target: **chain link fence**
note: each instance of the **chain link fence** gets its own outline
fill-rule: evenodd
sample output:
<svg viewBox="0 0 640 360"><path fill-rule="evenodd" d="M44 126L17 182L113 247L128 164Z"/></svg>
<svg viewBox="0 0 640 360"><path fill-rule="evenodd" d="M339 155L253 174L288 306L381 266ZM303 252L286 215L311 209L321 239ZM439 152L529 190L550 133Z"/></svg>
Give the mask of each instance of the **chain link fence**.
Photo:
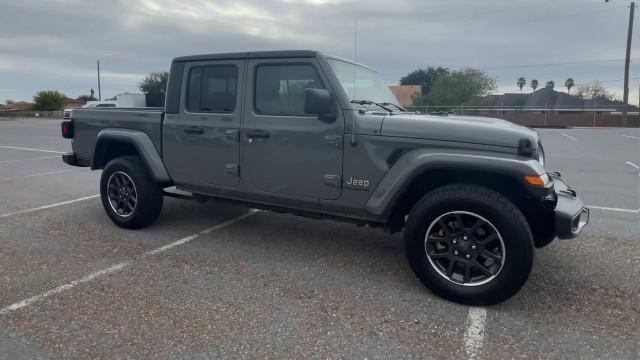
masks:
<svg viewBox="0 0 640 360"><path fill-rule="evenodd" d="M567 107L559 107L491 106L440 105L436 106L429 105L425 106L408 106L407 110L421 113L444 116L451 115L478 116L498 118L526 126L547 127L640 127L640 114L636 111L629 112L625 123L625 117L623 113L623 106L618 105Z"/></svg>
<svg viewBox="0 0 640 360"><path fill-rule="evenodd" d="M54 118L58 118L62 119L63 115L63 110L55 111L47 111L25 110L18 110L16 111L0 111L0 118L21 117L37 117Z"/></svg>

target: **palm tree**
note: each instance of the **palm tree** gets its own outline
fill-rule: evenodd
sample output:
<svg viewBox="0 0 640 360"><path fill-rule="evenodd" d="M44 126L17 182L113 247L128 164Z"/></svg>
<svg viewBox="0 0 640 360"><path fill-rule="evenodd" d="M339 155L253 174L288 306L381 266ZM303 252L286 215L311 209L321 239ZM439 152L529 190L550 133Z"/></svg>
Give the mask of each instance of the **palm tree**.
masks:
<svg viewBox="0 0 640 360"><path fill-rule="evenodd" d="M546 82L545 87L547 89L553 90L555 86L555 82L551 80Z"/></svg>
<svg viewBox="0 0 640 360"><path fill-rule="evenodd" d="M519 77L517 81L518 88L519 86L521 93L523 89L523 88L526 84L526 79L523 77Z"/></svg>
<svg viewBox="0 0 640 360"><path fill-rule="evenodd" d="M534 92L535 92L538 87L539 83L538 84L538 80L534 79L532 79L530 83L530 85Z"/></svg>
<svg viewBox="0 0 640 360"><path fill-rule="evenodd" d="M567 87L568 91L569 94L571 89L571 88L575 86L575 83L573 79L572 78L568 78L565 82L565 87Z"/></svg>

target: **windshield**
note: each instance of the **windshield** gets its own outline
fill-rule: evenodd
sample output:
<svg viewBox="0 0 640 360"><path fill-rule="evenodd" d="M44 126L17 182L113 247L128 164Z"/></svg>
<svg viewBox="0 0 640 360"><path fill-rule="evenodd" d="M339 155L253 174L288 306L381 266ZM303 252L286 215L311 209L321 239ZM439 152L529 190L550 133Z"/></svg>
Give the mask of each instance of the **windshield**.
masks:
<svg viewBox="0 0 640 360"><path fill-rule="evenodd" d="M378 73L368 68L356 65L343 61L328 59L329 64L342 86L350 101L355 100L366 100L378 103L390 103L399 106L398 101L384 82Z"/></svg>

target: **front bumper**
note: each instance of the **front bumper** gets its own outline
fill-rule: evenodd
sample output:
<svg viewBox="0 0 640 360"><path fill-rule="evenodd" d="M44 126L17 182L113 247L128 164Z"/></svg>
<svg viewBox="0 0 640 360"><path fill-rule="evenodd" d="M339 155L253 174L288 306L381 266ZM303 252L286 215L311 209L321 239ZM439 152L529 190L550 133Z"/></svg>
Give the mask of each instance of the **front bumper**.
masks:
<svg viewBox="0 0 640 360"><path fill-rule="evenodd" d="M585 207L583 201L577 197L576 193L561 177L559 173L549 173L550 178L553 180L555 193L557 198L557 203L555 209L555 224L557 237L561 239L568 239L576 237L588 223L590 214L589 209Z"/></svg>

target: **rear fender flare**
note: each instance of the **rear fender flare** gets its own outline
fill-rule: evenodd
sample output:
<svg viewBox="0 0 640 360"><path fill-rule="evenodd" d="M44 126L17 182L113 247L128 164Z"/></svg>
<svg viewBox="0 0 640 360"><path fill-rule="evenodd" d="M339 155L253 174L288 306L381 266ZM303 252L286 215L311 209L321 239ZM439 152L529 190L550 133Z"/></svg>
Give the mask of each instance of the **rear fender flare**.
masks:
<svg viewBox="0 0 640 360"><path fill-rule="evenodd" d="M101 158L106 150L104 144L110 141L124 142L133 145L141 159L145 163L149 170L153 179L157 182L162 183L170 183L171 179L166 169L159 153L149 136L144 132L136 130L112 129L103 129L98 134L92 164L92 169L102 168L105 164L100 164L97 160Z"/></svg>

